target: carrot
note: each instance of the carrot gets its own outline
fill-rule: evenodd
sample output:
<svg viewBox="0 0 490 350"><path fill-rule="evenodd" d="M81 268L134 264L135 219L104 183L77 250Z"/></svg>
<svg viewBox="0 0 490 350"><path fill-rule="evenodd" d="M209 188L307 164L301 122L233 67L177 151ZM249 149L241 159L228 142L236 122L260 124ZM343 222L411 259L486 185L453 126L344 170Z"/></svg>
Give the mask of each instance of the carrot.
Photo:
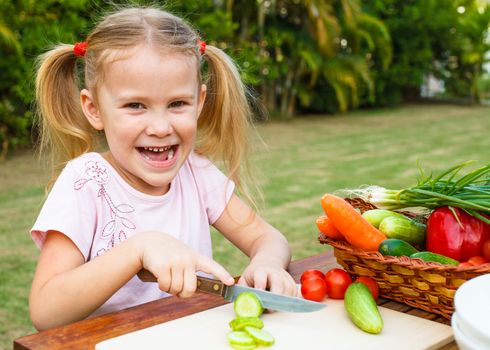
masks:
<svg viewBox="0 0 490 350"><path fill-rule="evenodd" d="M379 244L387 238L382 232L377 229L361 216L359 212L347 202L341 198L331 194L326 194L322 197L321 202L323 209L334 225L343 235L349 244L366 251L377 251Z"/></svg>
<svg viewBox="0 0 490 350"><path fill-rule="evenodd" d="M344 237L333 224L331 220L325 215L321 215L323 216L319 216L316 220L316 224L319 231L328 237L336 240L340 240L344 239Z"/></svg>

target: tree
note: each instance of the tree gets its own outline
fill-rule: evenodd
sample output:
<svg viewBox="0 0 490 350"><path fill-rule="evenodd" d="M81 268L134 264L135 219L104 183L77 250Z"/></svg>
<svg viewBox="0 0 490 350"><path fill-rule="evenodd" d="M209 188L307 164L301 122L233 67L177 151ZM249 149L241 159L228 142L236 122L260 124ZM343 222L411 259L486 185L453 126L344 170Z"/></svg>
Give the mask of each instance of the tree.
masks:
<svg viewBox="0 0 490 350"><path fill-rule="evenodd" d="M54 0L44 1L19 0L15 1L0 1L0 13L12 15L2 17L0 24L0 73L0 158L5 157L8 149L27 145L31 143L30 131L32 126L34 91L33 82L35 58L47 48L52 42L74 42L81 39L87 24L87 8L88 0Z"/></svg>
<svg viewBox="0 0 490 350"><path fill-rule="evenodd" d="M483 66L486 61L485 55L490 48L487 38L490 21L490 8L479 4L474 1L469 1L462 5L458 6L458 21L455 27L453 44L450 49L451 56L442 67L447 72L443 76L448 92L454 96L468 97L472 103L480 103L480 94L478 82L483 73Z"/></svg>
<svg viewBox="0 0 490 350"><path fill-rule="evenodd" d="M377 69L375 83L377 100L381 105L398 103L404 101L420 98L420 88L426 76L432 74L445 81L447 90L454 96L466 97L471 95L473 100L478 100L477 81L481 73L485 52L489 49L484 39L488 30L489 19L488 8L477 0L412 0L408 1L388 0L373 0L364 3L365 10L383 21L389 29L393 42L393 61L390 69L384 71Z"/></svg>
<svg viewBox="0 0 490 350"><path fill-rule="evenodd" d="M22 56L22 48L17 38L15 33L4 23L0 21L0 57L5 57L4 52L12 51L12 55L21 58ZM9 141L8 130L9 132L9 124L8 126L5 120L0 123L0 161L6 157L9 147L10 142ZM7 99L2 98L0 101L0 115L9 113L7 112L13 108Z"/></svg>
<svg viewBox="0 0 490 350"><path fill-rule="evenodd" d="M389 33L381 22L372 16L362 13L359 0L336 0L328 2L321 0L283 1L256 1L253 7L251 1L227 1L227 9L233 12L233 18L242 18L240 23L245 24L240 33L238 47L244 47L252 54L247 57L252 62L246 61L246 65L256 67L255 73L251 82L260 89L262 99L270 111L275 111L284 116L291 116L297 109L298 100L301 108L308 108L319 111L325 111L323 101L328 100L337 104L330 111L344 111L359 104L361 94L365 92L371 102L374 97L370 66L375 61L380 60L379 66L386 68L391 59L391 46Z"/></svg>

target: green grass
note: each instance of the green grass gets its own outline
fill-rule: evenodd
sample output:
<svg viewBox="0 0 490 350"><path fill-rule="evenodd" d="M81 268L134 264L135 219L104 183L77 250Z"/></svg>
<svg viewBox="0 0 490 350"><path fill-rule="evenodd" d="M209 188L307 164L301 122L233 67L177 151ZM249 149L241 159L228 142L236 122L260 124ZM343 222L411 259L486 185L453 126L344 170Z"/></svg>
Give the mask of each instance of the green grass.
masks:
<svg viewBox="0 0 490 350"><path fill-rule="evenodd" d="M258 130L266 144L257 143L253 158L264 193L265 202L261 209L261 215L285 234L290 242L295 260L328 249L316 242L315 218L322 213L319 201L322 194L342 188L351 188L366 184L375 184L391 188L398 188L415 184L418 174L417 162L426 170L436 172L469 159L479 160L478 165L490 162L488 129L490 131L490 108L476 108L453 106L432 106L408 106L395 109L360 111L332 117L309 117L282 123L275 122L258 126ZM22 153L0 164L0 349L10 349L14 338L34 332L29 320L27 298L38 252L27 233L40 207L44 193L43 186L47 179L47 173L31 153ZM215 258L234 274L239 274L247 262L243 254L213 231Z"/></svg>

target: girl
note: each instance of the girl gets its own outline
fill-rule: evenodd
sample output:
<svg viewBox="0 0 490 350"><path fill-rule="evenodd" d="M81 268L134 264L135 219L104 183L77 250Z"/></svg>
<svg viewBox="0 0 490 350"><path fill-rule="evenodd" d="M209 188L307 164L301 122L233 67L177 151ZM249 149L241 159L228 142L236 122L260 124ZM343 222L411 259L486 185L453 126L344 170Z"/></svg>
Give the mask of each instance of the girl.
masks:
<svg viewBox="0 0 490 350"><path fill-rule="evenodd" d="M129 8L109 15L90 33L86 42L73 45L59 45L41 57L36 80L36 90L41 120L41 147L51 149L57 178L31 231L34 240L41 251L30 295L30 314L35 327L40 330L76 321L94 315L121 309L173 294L182 297L190 297L196 290L196 272L212 274L229 286L235 282L228 272L211 258L210 223L250 258L250 263L241 276L239 283L290 295L296 295L296 285L286 270L290 260L290 249L284 236L258 216L234 192L234 185L243 195L248 193L240 178L240 166L245 160L250 113L245 91L233 62L224 52L200 41L196 32L180 18L155 8ZM94 135L98 132L104 134L109 149L104 153L93 152ZM136 275L143 268L154 274L159 283L143 283ZM76 70L77 58L82 58L84 66L83 88L79 90ZM207 157L224 161L229 179L210 162ZM203 83L200 68L202 61L207 61L207 80Z"/></svg>

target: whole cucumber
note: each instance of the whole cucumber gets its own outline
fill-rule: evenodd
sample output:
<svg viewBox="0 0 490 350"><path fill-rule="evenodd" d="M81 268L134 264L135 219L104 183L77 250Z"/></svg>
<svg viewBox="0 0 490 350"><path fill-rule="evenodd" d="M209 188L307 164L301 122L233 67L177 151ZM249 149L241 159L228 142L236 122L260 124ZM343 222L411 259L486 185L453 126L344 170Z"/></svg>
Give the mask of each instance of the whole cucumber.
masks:
<svg viewBox="0 0 490 350"><path fill-rule="evenodd" d="M422 251L410 255L410 258L418 258L428 262L436 262L442 264L452 265L456 266L460 263L459 262L449 257L439 254L431 252L426 251Z"/></svg>
<svg viewBox="0 0 490 350"><path fill-rule="evenodd" d="M409 243L419 245L425 243L426 231L426 225L417 222L407 217L399 217L389 216L382 221L379 226L379 230L383 233L389 238L394 238L403 240Z"/></svg>
<svg viewBox="0 0 490 350"><path fill-rule="evenodd" d="M399 239L394 238L390 238L385 240L379 245L378 250L382 255L389 256L409 256L419 251L407 242Z"/></svg>
<svg viewBox="0 0 490 350"><path fill-rule="evenodd" d="M383 321L374 298L369 289L365 284L358 282L354 282L349 285L346 291L344 298L344 306L349 317L356 326L368 333L377 334L381 332L383 327Z"/></svg>
<svg viewBox="0 0 490 350"><path fill-rule="evenodd" d="M362 215L366 220L374 226L374 227L379 228L380 223L386 218L389 217L395 217L406 218L405 216L399 213L390 210L380 209L372 209L364 212Z"/></svg>

